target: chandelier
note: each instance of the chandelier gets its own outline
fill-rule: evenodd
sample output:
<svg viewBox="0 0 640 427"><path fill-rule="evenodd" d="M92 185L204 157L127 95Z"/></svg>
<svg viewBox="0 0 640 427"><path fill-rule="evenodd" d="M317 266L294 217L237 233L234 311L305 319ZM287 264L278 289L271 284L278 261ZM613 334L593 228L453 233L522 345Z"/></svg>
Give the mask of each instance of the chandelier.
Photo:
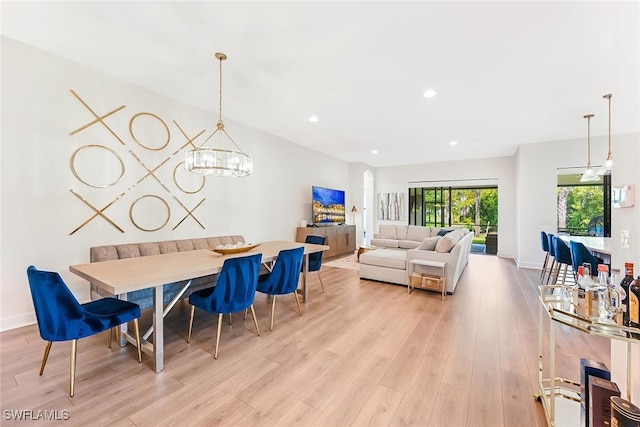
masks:
<svg viewBox="0 0 640 427"><path fill-rule="evenodd" d="M222 61L226 60L227 56L223 53L216 53L215 57L219 62L219 117L215 131L208 137L200 147L186 151L185 166L186 170L192 173L206 175L229 177L241 177L253 174L253 159L238 146L225 129L225 126L222 119ZM224 136L232 143L233 149L203 147L216 133L218 136L218 143L222 148Z"/></svg>
<svg viewBox="0 0 640 427"><path fill-rule="evenodd" d="M591 163L590 150L591 146L590 145L590 121L594 114L588 114L583 117L587 119L588 125L588 135L587 139L588 147L588 157L587 168L581 177L580 182L597 182L601 180L599 176L595 172L592 167Z"/></svg>

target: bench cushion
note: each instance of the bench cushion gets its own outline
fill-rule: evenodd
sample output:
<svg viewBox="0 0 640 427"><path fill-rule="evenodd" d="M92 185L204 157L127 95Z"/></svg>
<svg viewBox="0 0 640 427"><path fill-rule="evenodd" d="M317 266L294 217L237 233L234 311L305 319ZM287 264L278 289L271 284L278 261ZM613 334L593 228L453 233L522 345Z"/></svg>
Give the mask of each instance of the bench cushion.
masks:
<svg viewBox="0 0 640 427"><path fill-rule="evenodd" d="M362 264L372 265L397 269L406 270L406 252L404 251L388 249L377 249L375 250L366 252L361 255L359 262Z"/></svg>

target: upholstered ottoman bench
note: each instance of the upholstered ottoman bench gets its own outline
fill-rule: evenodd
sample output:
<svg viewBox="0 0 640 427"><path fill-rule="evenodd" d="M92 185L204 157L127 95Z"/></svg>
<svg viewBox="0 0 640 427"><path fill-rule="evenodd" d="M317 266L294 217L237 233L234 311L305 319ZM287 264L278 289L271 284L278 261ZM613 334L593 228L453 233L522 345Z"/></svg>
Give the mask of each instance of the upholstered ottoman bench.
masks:
<svg viewBox="0 0 640 427"><path fill-rule="evenodd" d="M374 250L365 252L360 255L360 278L392 283L408 286L407 259L407 252L403 250L385 249L376 249Z"/></svg>

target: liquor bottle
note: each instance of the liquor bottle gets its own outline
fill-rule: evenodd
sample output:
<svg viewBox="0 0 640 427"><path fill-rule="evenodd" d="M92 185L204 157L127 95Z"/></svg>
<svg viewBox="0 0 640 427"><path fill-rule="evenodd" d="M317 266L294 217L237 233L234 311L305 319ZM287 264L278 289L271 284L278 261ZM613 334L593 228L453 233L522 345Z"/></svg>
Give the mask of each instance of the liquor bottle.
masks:
<svg viewBox="0 0 640 427"><path fill-rule="evenodd" d="M634 270L634 263L625 263L625 275L620 283L620 287L622 288L620 299L621 299L621 307L623 314L623 325L628 327L629 321L629 313L628 306L629 286L633 280Z"/></svg>
<svg viewBox="0 0 640 427"><path fill-rule="evenodd" d="M632 281L629 287L628 305L629 319L629 327L640 328L640 275L638 278Z"/></svg>
<svg viewBox="0 0 640 427"><path fill-rule="evenodd" d="M598 304L598 316L603 320L608 318L609 312L606 307L607 292L608 286L607 282L609 274L608 266L604 264L600 264L597 266L598 276L597 286Z"/></svg>
<svg viewBox="0 0 640 427"><path fill-rule="evenodd" d="M622 312L620 307L621 303L620 298L622 289L621 288L618 281L618 277L620 272L616 269L612 269L611 274L609 280L609 285L608 289L609 297L607 300L609 304L608 310L611 312L612 318L618 325L622 326Z"/></svg>

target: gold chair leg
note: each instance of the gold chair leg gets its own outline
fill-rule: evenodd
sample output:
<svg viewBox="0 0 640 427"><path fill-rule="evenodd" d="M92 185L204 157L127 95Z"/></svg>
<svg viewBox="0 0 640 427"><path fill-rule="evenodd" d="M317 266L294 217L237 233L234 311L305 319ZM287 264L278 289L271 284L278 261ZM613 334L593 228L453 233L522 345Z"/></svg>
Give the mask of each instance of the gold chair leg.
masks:
<svg viewBox="0 0 640 427"><path fill-rule="evenodd" d="M297 292L295 291L294 290L293 294L295 298L299 315L302 316L301 308Z"/></svg>
<svg viewBox="0 0 640 427"><path fill-rule="evenodd" d="M244 312L243 320L246 321L247 317L247 313L248 309L245 309Z"/></svg>
<svg viewBox="0 0 640 427"><path fill-rule="evenodd" d="M321 287L322 294L323 293L325 292L321 276L320 271L319 269L318 271L318 275Z"/></svg>
<svg viewBox="0 0 640 427"><path fill-rule="evenodd" d="M191 308L190 319L189 323L188 334L187 343L189 343L191 338L193 322L195 310L195 306L193 304Z"/></svg>
<svg viewBox="0 0 640 427"><path fill-rule="evenodd" d="M275 313L276 299L276 295L273 295L272 297L273 299L272 304L271 317L270 326L270 330L273 331L274 321Z"/></svg>
<svg viewBox="0 0 640 427"><path fill-rule="evenodd" d="M232 318L231 313L228 314L229 318L229 325L232 325Z"/></svg>
<svg viewBox="0 0 640 427"><path fill-rule="evenodd" d="M107 331L107 345L110 350L112 347L112 342L113 328L109 328Z"/></svg>
<svg viewBox="0 0 640 427"><path fill-rule="evenodd" d="M540 280L541 284L544 280L544 277L546 272L549 256L548 252L546 252L545 258L543 264L540 277Z"/></svg>
<svg viewBox="0 0 640 427"><path fill-rule="evenodd" d="M52 341L49 341L46 346L45 349L42 361L40 370L39 375L42 375L44 371L46 363L47 362L50 351L52 345Z"/></svg>
<svg viewBox="0 0 640 427"><path fill-rule="evenodd" d="M253 304L252 303L250 307L254 321L255 326L257 333L258 336L260 336L260 333L257 321L256 315L255 313Z"/></svg>
<svg viewBox="0 0 640 427"><path fill-rule="evenodd" d="M223 315L224 314L220 313L218 319L217 331L216 344L214 358L217 359L219 346L219 342L221 333L221 329L223 320Z"/></svg>
<svg viewBox="0 0 640 427"><path fill-rule="evenodd" d="M549 269L549 273L547 277L546 284L548 285L553 283L549 283L554 272L555 264L555 258L553 258Z"/></svg>
<svg viewBox="0 0 640 427"><path fill-rule="evenodd" d="M139 323L137 318L133 320L136 339L137 349L138 359L139 363L142 363L141 352L141 345L140 338Z"/></svg>
<svg viewBox="0 0 640 427"><path fill-rule="evenodd" d="M557 262L554 274L553 281L551 284L554 285L557 283L561 267L561 263Z"/></svg>
<svg viewBox="0 0 640 427"><path fill-rule="evenodd" d="M70 397L74 397L75 379L76 364L77 348L77 338L72 341L72 346L70 362Z"/></svg>

